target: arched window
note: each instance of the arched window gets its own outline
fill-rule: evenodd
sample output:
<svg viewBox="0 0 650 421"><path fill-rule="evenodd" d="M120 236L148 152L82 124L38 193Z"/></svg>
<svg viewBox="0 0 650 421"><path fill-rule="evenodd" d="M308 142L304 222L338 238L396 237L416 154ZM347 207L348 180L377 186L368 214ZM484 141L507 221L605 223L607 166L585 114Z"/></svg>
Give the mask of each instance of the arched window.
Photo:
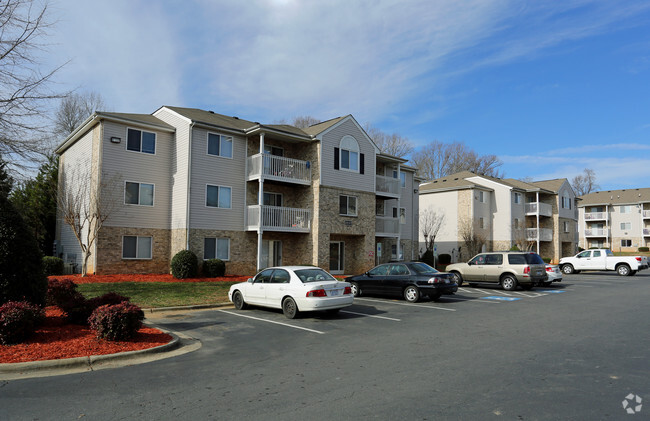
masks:
<svg viewBox="0 0 650 421"><path fill-rule="evenodd" d="M345 169L350 171L359 172L360 165L359 164L359 160L360 154L358 142L351 135L346 135L341 139L340 144L340 165L341 169Z"/></svg>

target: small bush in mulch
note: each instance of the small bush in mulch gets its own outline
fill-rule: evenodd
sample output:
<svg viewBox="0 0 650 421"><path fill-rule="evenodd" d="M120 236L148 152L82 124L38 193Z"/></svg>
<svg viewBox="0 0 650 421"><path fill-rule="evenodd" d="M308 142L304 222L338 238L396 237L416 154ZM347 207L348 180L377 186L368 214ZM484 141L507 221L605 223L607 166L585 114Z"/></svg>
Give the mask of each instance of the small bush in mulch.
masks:
<svg viewBox="0 0 650 421"><path fill-rule="evenodd" d="M142 322L144 319L144 314L140 307L127 302L113 305L104 305L95 309L89 319L91 329L95 331L98 338L114 341L126 340L132 338L142 326Z"/></svg>
<svg viewBox="0 0 650 421"><path fill-rule="evenodd" d="M204 277L208 277L212 278L215 277L221 277L225 275L226 268L225 264L222 260L218 259L210 259L203 262L202 269L202 273Z"/></svg>
<svg viewBox="0 0 650 421"><path fill-rule="evenodd" d="M43 321L45 316L43 310L37 306L25 301L10 301L0 307L0 343L4 345L20 343L29 337Z"/></svg>
<svg viewBox="0 0 650 421"><path fill-rule="evenodd" d="M43 269L45 276L58 276L63 274L64 270L64 262L61 258L53 256L44 256L42 259Z"/></svg>
<svg viewBox="0 0 650 421"><path fill-rule="evenodd" d="M178 279L193 278L197 276L198 272L198 259L195 253L189 250L181 250L173 256L171 263L171 271L173 276Z"/></svg>

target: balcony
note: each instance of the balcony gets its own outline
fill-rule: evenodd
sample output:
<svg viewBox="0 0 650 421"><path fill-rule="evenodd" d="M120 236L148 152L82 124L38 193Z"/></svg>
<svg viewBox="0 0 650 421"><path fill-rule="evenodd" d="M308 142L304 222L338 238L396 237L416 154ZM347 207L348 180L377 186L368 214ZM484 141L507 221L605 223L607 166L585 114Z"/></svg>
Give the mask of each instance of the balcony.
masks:
<svg viewBox="0 0 650 421"><path fill-rule="evenodd" d="M606 220L608 220L606 212L585 212L584 217L585 221Z"/></svg>
<svg viewBox="0 0 650 421"><path fill-rule="evenodd" d="M380 237L394 237L398 236L400 227L399 218L388 217L380 216L376 216L375 229L375 236Z"/></svg>
<svg viewBox="0 0 650 421"><path fill-rule="evenodd" d="M252 231L256 230L260 227L265 231L295 232L308 233L310 230L310 221L311 213L309 209L292 208L272 206L265 206L256 205L247 207L248 221L247 230Z"/></svg>
<svg viewBox="0 0 650 421"><path fill-rule="evenodd" d="M526 241L536 241L538 233L539 231L539 241L552 241L553 235L552 229L546 228L536 229L538 228L526 228Z"/></svg>
<svg viewBox="0 0 650 421"><path fill-rule="evenodd" d="M248 171L247 176L247 181L256 180L262 178L265 180L271 180L306 185L311 185L311 170L309 161L304 161L291 158L266 154L256 154L247 158Z"/></svg>
<svg viewBox="0 0 650 421"><path fill-rule="evenodd" d="M650 210L643 210L643 216L644 220L646 218L650 218Z"/></svg>
<svg viewBox="0 0 650 421"><path fill-rule="evenodd" d="M400 180L396 178L389 177L377 175L376 178L376 195L385 197L394 198L398 198L400 194Z"/></svg>
<svg viewBox="0 0 650 421"><path fill-rule="evenodd" d="M585 229L585 237L608 237L609 231L609 229L605 228L587 228L589 229Z"/></svg>
<svg viewBox="0 0 650 421"><path fill-rule="evenodd" d="M649 236L650 236L650 228L643 228L643 235L644 237Z"/></svg>
<svg viewBox="0 0 650 421"><path fill-rule="evenodd" d="M539 202L531 202L525 204L525 209L526 215L536 215L539 208L539 215L542 216L548 216L548 217L552 216L552 206L548 204Z"/></svg>

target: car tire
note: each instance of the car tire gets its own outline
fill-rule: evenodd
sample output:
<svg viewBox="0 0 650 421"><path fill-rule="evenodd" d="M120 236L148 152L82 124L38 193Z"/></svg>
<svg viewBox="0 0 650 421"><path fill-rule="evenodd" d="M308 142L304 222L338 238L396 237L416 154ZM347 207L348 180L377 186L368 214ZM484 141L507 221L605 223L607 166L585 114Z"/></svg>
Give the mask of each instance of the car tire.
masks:
<svg viewBox="0 0 650 421"><path fill-rule="evenodd" d="M440 292L437 292L429 294L429 298L433 301L437 301L441 299L442 293Z"/></svg>
<svg viewBox="0 0 650 421"><path fill-rule="evenodd" d="M625 264L620 264L616 269L618 275L623 276L629 276L631 271L629 266Z"/></svg>
<svg viewBox="0 0 650 421"><path fill-rule="evenodd" d="M453 276L454 281L455 281L458 287L462 286L463 282L462 276L457 272L451 272Z"/></svg>
<svg viewBox="0 0 650 421"><path fill-rule="evenodd" d="M236 309L239 310L244 310L248 308L248 305L244 300L242 293L239 291L235 291L233 294L233 303Z"/></svg>
<svg viewBox="0 0 650 421"><path fill-rule="evenodd" d="M290 297L288 297L284 299L282 303L282 307L283 313L287 318L292 319L296 318L298 314L298 308L294 299Z"/></svg>
<svg viewBox="0 0 650 421"><path fill-rule="evenodd" d="M501 280L501 285L504 290L509 291L515 290L517 287L517 281L515 277L511 275L505 275Z"/></svg>
<svg viewBox="0 0 650 421"><path fill-rule="evenodd" d="M569 275L574 273L575 272L573 266L570 264L564 264L566 265L562 265L561 269L564 274Z"/></svg>
<svg viewBox="0 0 650 421"><path fill-rule="evenodd" d="M357 297L361 296L361 291L357 283L355 282L350 282L351 286L351 290L354 297Z"/></svg>
<svg viewBox="0 0 650 421"><path fill-rule="evenodd" d="M406 301L413 303L419 301L420 297L420 292L419 290L416 286L410 285L404 289L404 293L403 294Z"/></svg>

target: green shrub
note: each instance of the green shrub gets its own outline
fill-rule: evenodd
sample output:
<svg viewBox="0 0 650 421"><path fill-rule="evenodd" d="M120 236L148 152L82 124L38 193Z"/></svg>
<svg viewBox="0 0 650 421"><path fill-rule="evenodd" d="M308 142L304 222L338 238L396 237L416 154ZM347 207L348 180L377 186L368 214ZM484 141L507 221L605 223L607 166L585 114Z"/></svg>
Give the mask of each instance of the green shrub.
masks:
<svg viewBox="0 0 650 421"><path fill-rule="evenodd" d="M134 337L137 332L141 327L144 319L144 312L137 306L127 302L113 305L103 305L94 310L89 319L90 328L95 331L98 338L114 341L126 340Z"/></svg>
<svg viewBox="0 0 650 421"><path fill-rule="evenodd" d="M171 265L171 271L173 276L178 279L193 278L197 276L198 270L198 260L196 255L191 250L181 250L172 258Z"/></svg>
<svg viewBox="0 0 650 421"><path fill-rule="evenodd" d="M510 249L510 251L520 251L519 247L517 245L513 245Z"/></svg>
<svg viewBox="0 0 650 421"><path fill-rule="evenodd" d="M545 263L550 264L550 263L552 259L550 258L542 258L542 259Z"/></svg>
<svg viewBox="0 0 650 421"><path fill-rule="evenodd" d="M650 251L650 248L648 247L642 247L644 246L638 248L639 253L640 252L646 252Z"/></svg>
<svg viewBox="0 0 650 421"><path fill-rule="evenodd" d="M222 260L218 259L210 259L203 262L202 269L203 276L208 277L221 277L225 275L226 268L225 264Z"/></svg>
<svg viewBox="0 0 650 421"><path fill-rule="evenodd" d="M28 302L24 301L19 302L11 301L0 306L0 343L4 345L20 343L29 337L44 320L44 313L41 308Z"/></svg>
<svg viewBox="0 0 650 421"><path fill-rule="evenodd" d="M43 268L45 276L54 276L63 275L64 269L64 263L63 259L53 256L44 256L42 259L43 264Z"/></svg>
<svg viewBox="0 0 650 421"><path fill-rule="evenodd" d="M10 301L27 301L42 307L45 303L47 286L47 279L43 273L41 254L34 236L28 228L20 214L15 209L8 199L0 196L0 305Z"/></svg>
<svg viewBox="0 0 650 421"><path fill-rule="evenodd" d="M447 265L451 263L451 255L449 254L443 254L445 253L438 255L438 261L437 263L441 265Z"/></svg>

